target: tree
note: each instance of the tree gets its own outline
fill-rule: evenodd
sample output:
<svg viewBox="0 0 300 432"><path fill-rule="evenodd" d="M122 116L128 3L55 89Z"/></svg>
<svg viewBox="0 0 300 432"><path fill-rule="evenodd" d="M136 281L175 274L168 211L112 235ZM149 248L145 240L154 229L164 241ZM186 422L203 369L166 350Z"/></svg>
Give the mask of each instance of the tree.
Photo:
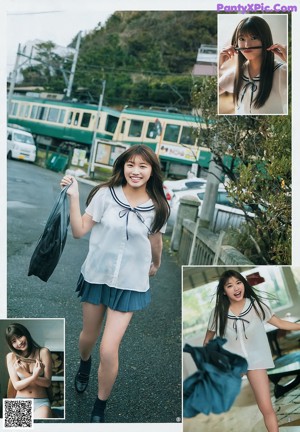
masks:
<svg viewBox="0 0 300 432"><path fill-rule="evenodd" d="M46 90L56 92L62 92L66 86L63 77L63 66L68 59L60 56L53 51L55 45L51 40L46 42L42 42L35 45L34 56L32 60L34 61L34 65L31 64L29 67L22 69L23 80L23 84L28 85L42 85Z"/></svg>
<svg viewBox="0 0 300 432"><path fill-rule="evenodd" d="M199 85L195 85L193 91L193 102L199 114L204 120L205 128L199 126L199 142L211 150L215 161L222 169L229 181L226 187L230 195L238 207L245 212L246 224L241 232L232 232L238 247L242 252L247 251L248 256L258 264L289 264L291 259L291 116L220 116L216 115L217 99L216 78L207 78ZM249 211L253 212L255 217L249 217Z"/></svg>

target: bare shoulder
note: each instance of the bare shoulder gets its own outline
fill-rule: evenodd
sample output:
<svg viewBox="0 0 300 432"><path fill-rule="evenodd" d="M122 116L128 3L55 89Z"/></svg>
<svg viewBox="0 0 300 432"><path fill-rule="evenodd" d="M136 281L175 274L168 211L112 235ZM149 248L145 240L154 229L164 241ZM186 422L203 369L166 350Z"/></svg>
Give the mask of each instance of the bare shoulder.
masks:
<svg viewBox="0 0 300 432"><path fill-rule="evenodd" d="M14 353L10 352L6 355L6 358L7 364L12 363L16 360L16 357Z"/></svg>
<svg viewBox="0 0 300 432"><path fill-rule="evenodd" d="M43 358L47 358L47 357L51 356L51 352L50 351L47 347L42 347L40 350L40 356Z"/></svg>

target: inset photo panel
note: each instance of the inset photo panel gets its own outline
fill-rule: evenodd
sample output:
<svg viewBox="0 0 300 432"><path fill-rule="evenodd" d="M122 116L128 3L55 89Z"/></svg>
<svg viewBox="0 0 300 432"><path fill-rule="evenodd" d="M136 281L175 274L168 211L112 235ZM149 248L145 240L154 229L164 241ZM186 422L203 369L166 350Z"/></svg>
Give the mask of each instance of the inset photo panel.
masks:
<svg viewBox="0 0 300 432"><path fill-rule="evenodd" d="M1 416L4 420L4 426L8 428L32 427L32 420L54 420L65 419L65 320L56 318L50 319L16 319L0 319L0 363L1 373L0 378Z"/></svg>
<svg viewBox="0 0 300 432"><path fill-rule="evenodd" d="M218 106L218 114L229 114L244 115L254 114L269 115L288 115L288 14L262 14L258 15L232 14L218 14L218 87L219 91Z"/></svg>
<svg viewBox="0 0 300 432"><path fill-rule="evenodd" d="M285 426L300 426L299 396L300 390L300 267L282 266L231 266L182 266L183 301L183 415L184 432L195 430L221 432L228 431L261 432L266 431L265 424L272 424L273 429L285 430Z"/></svg>

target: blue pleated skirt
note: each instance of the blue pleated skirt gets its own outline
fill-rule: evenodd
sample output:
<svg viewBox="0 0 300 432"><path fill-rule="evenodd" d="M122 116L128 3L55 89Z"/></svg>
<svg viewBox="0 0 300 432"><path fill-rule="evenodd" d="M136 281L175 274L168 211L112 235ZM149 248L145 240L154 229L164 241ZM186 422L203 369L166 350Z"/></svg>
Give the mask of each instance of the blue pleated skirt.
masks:
<svg viewBox="0 0 300 432"><path fill-rule="evenodd" d="M97 305L103 304L113 310L125 312L129 312L141 310L145 308L150 304L151 299L150 288L145 292L140 292L129 290L118 289L104 284L95 284L85 281L83 275L80 274L77 284L76 292L78 292L78 297L81 297L81 302L86 302Z"/></svg>

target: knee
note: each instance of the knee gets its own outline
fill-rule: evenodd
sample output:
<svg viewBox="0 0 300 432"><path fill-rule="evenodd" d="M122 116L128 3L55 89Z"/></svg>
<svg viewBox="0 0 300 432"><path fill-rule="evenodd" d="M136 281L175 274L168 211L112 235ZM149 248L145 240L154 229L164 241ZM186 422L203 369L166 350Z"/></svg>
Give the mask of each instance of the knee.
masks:
<svg viewBox="0 0 300 432"><path fill-rule="evenodd" d="M84 341L93 342L94 342L98 339L99 333L98 331L89 331L89 332L82 330L80 334L80 339Z"/></svg>
<svg viewBox="0 0 300 432"><path fill-rule="evenodd" d="M110 362L110 363L114 361L118 360L118 346L115 346L111 344L106 343L108 344L102 342L100 346L100 359L101 363Z"/></svg>

